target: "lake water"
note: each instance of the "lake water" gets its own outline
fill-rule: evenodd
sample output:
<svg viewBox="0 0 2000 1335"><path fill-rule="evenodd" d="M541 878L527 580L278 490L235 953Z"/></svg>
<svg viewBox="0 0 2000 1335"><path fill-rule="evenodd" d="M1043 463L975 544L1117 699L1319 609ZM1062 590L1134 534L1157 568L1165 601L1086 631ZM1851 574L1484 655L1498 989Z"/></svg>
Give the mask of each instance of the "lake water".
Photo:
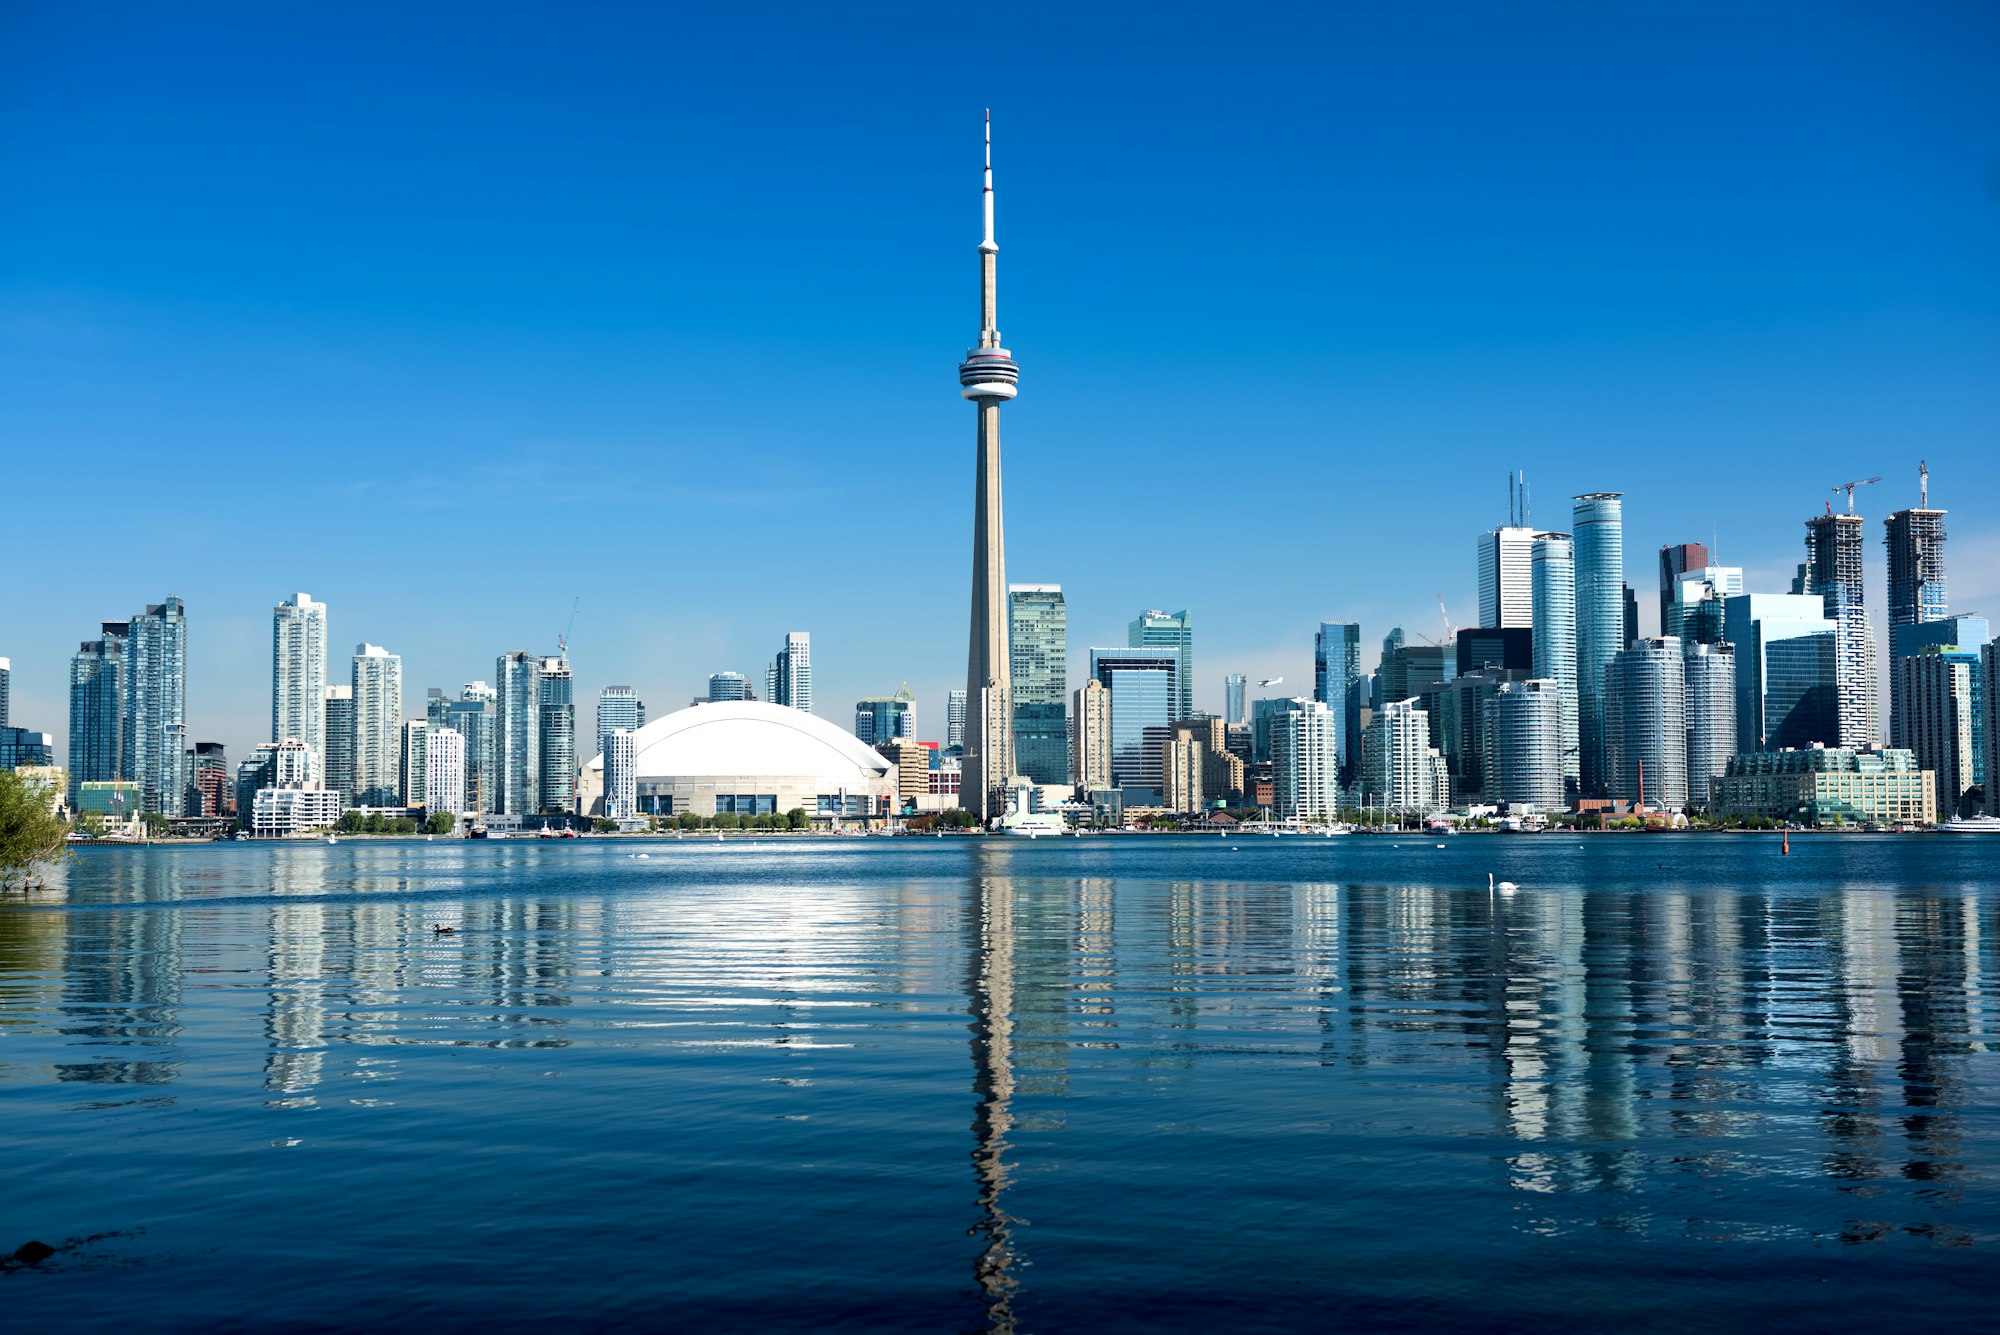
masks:
<svg viewBox="0 0 2000 1335"><path fill-rule="evenodd" d="M47 890L0 908L0 1253L39 1239L57 1254L0 1274L0 1320L10 1331L167 1329L1256 1330L1864 1330L1983 1327L2000 1291L2000 839L1851 836L1754 837L1203 839L372 842L85 851ZM1489 871L1522 887L1489 895Z"/></svg>

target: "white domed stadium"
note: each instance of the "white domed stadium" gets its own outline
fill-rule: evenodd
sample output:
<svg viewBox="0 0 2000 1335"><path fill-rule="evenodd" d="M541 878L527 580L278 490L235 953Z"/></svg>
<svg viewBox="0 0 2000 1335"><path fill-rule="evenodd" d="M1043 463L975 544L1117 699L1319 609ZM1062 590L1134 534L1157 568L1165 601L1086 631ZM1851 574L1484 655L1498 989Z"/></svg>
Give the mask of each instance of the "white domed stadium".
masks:
<svg viewBox="0 0 2000 1335"><path fill-rule="evenodd" d="M835 725L797 709L761 702L737 701L694 705L645 724L633 736L638 811L650 815L779 815L801 807L811 819L871 817L894 809L898 784L895 764ZM601 752L584 765L581 786L588 795L586 810L602 814L605 758Z"/></svg>

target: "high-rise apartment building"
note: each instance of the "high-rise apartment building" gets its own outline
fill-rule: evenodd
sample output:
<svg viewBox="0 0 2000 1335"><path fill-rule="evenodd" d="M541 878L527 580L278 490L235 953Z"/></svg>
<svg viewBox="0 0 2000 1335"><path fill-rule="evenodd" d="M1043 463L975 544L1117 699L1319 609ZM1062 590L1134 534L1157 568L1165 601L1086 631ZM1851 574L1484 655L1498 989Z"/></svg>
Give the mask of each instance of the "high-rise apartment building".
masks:
<svg viewBox="0 0 2000 1335"><path fill-rule="evenodd" d="M428 719L402 721L398 754L398 801L405 807L424 807L428 804L429 788L428 772L431 739L443 728L433 729ZM462 797L463 775L463 757L461 748L458 779Z"/></svg>
<svg viewBox="0 0 2000 1335"><path fill-rule="evenodd" d="M1284 702L1286 707L1270 716L1269 739L1273 797L1272 810L1276 819L1318 822L1337 818L1341 805L1339 766L1343 716L1325 701L1298 698Z"/></svg>
<svg viewBox="0 0 2000 1335"><path fill-rule="evenodd" d="M1605 705L1605 673L1613 657L1625 647L1624 572L1621 493L1599 492L1573 497L1572 527L1574 550L1579 737L1579 779L1581 792L1592 797L1606 792L1609 782Z"/></svg>
<svg viewBox="0 0 2000 1335"><path fill-rule="evenodd" d="M1132 648L1171 648L1178 654L1177 685L1177 717L1187 717L1193 713L1193 671L1191 614L1185 610L1170 614L1156 609L1142 613L1129 624L1127 645Z"/></svg>
<svg viewBox="0 0 2000 1335"><path fill-rule="evenodd" d="M420 803L429 815L444 812L457 816L473 809L468 802L466 774L466 740L454 729L442 728L427 732L424 783Z"/></svg>
<svg viewBox="0 0 2000 1335"><path fill-rule="evenodd" d="M1225 682L1224 722L1230 725L1247 725L1249 717L1246 674L1227 674Z"/></svg>
<svg viewBox="0 0 2000 1335"><path fill-rule="evenodd" d="M1559 683L1551 679L1497 682L1482 711L1485 735L1481 749L1483 801L1509 807L1523 807L1535 812L1561 811L1566 802L1562 758L1563 699Z"/></svg>
<svg viewBox="0 0 2000 1335"><path fill-rule="evenodd" d="M71 662L69 701L69 807L79 811L80 785L85 782L112 782L124 779L124 729L126 724L124 655L129 627L126 622L101 622L99 639L82 642Z"/></svg>
<svg viewBox="0 0 2000 1335"><path fill-rule="evenodd" d="M1509 627L1529 628L1533 625L1534 606L1531 572L1531 557L1536 534L1532 528L1508 525L1480 534L1477 546L1477 566L1481 625L1492 628Z"/></svg>
<svg viewBox="0 0 2000 1335"><path fill-rule="evenodd" d="M755 698L749 679L744 674L733 671L722 671L710 675L707 684L707 703L717 703L749 700Z"/></svg>
<svg viewBox="0 0 2000 1335"><path fill-rule="evenodd" d="M1618 799L1644 802L1665 812L1678 812L1688 804L1685 674L1681 644L1677 639L1659 637L1643 640L1615 654L1608 670L1605 703L1607 761L1610 795Z"/></svg>
<svg viewBox="0 0 2000 1335"><path fill-rule="evenodd" d="M1091 649L1091 675L1105 686L1110 696L1110 762L1112 786L1139 791L1127 797L1127 805L1144 805L1157 801L1161 786L1160 745L1180 717L1178 679L1180 652L1176 647Z"/></svg>
<svg viewBox="0 0 2000 1335"><path fill-rule="evenodd" d="M137 784L142 811L173 817L181 815L186 790L185 761L187 747L185 716L186 615L182 600L171 596L131 618L124 658L126 724L123 741L126 749L125 776Z"/></svg>
<svg viewBox="0 0 2000 1335"><path fill-rule="evenodd" d="M352 689L354 716L354 795L358 806L392 806L402 803L399 756L402 715L401 658L376 645L365 642L357 645L352 660Z"/></svg>
<svg viewBox="0 0 2000 1335"><path fill-rule="evenodd" d="M948 750L961 753L964 747L967 709L967 691L954 689L948 692L946 745Z"/></svg>
<svg viewBox="0 0 2000 1335"><path fill-rule="evenodd" d="M0 727L10 726L11 660L0 656Z"/></svg>
<svg viewBox="0 0 2000 1335"><path fill-rule="evenodd" d="M1429 712L1416 700L1386 701L1371 720L1367 731L1364 788L1366 802L1390 813L1429 814L1448 802L1448 779L1442 754L1431 745Z"/></svg>
<svg viewBox="0 0 2000 1335"><path fill-rule="evenodd" d="M539 811L544 814L571 814L576 811L579 768L576 741L572 672L565 656L544 658L538 686Z"/></svg>
<svg viewBox="0 0 2000 1335"><path fill-rule="evenodd" d="M812 677L809 638L809 632L789 632L784 644L766 670L766 698L770 703L787 706L808 713L812 712Z"/></svg>
<svg viewBox="0 0 2000 1335"><path fill-rule="evenodd" d="M636 759L637 755L636 736L631 730L619 726L604 735L602 751L604 760L604 815L611 820L626 820L636 818L638 810Z"/></svg>
<svg viewBox="0 0 2000 1335"><path fill-rule="evenodd" d="M1576 790L1580 779L1578 720L1578 693L1574 541L1570 534L1545 532L1536 534L1530 555L1531 586L1534 612L1531 644L1532 678L1555 681L1559 704L1561 734L1558 777L1566 792Z"/></svg>
<svg viewBox="0 0 2000 1335"><path fill-rule="evenodd" d="M1885 541L1888 559L1888 625L1892 628L1943 619L1948 613L1944 552L1946 510L1928 508L1928 467L1921 469L1922 489L1919 507L1898 511L1885 518Z"/></svg>
<svg viewBox="0 0 2000 1335"><path fill-rule="evenodd" d="M1688 801L1705 807L1709 802L1711 783L1725 773L1728 760L1737 753L1735 648L1727 643L1683 641L1684 696Z"/></svg>
<svg viewBox="0 0 2000 1335"><path fill-rule="evenodd" d="M1691 573L1709 566L1711 562L1710 550L1707 545L1696 542L1662 546L1659 551L1659 598L1662 636L1676 634L1669 626L1669 607L1673 603L1679 583ZM1730 592L1741 592L1740 587Z"/></svg>
<svg viewBox="0 0 2000 1335"><path fill-rule="evenodd" d="M460 699L447 705L444 711L445 724L465 738L466 811L481 813L493 812L498 790L494 724L497 696L495 689L482 680L463 684Z"/></svg>
<svg viewBox="0 0 2000 1335"><path fill-rule="evenodd" d="M1931 645L1896 663L1898 697L1905 702L1907 733L1920 770L1933 772L1936 810L1940 819L1969 814L1982 738L1974 735L1981 701L1974 701L1973 683L1982 666L1979 654L1951 646Z"/></svg>
<svg viewBox="0 0 2000 1335"><path fill-rule="evenodd" d="M539 811L541 788L540 711L542 658L524 651L511 651L497 657L493 704L493 766L487 809L496 814L515 816L535 815Z"/></svg>
<svg viewBox="0 0 2000 1335"><path fill-rule="evenodd" d="M1984 724L1983 767L1986 814L2000 817L2000 641L1989 640L1980 651L1982 674L1985 686L1983 706L1979 712Z"/></svg>
<svg viewBox="0 0 2000 1335"><path fill-rule="evenodd" d="M1009 584L1010 628L1009 648L1014 725L1015 772L1043 785L1066 782L1069 763L1066 608L1060 584Z"/></svg>
<svg viewBox="0 0 2000 1335"><path fill-rule="evenodd" d="M1806 521L1807 532L1804 594L1821 596L1824 615L1837 623L1837 714L1840 747L1866 751L1877 747L1880 735L1876 648L1866 614L1864 586L1864 522L1861 516L1851 513L1818 515Z"/></svg>
<svg viewBox="0 0 2000 1335"><path fill-rule="evenodd" d="M270 740L274 742L294 737L323 755L324 741L323 689L327 683L327 607L302 591L273 608L272 718Z"/></svg>
<svg viewBox="0 0 2000 1335"><path fill-rule="evenodd" d="M1360 629L1358 623L1320 623L1314 638L1314 700L1326 704L1337 718L1338 776L1343 785L1351 786L1358 780L1362 743L1361 709L1367 681L1360 668Z"/></svg>
<svg viewBox="0 0 2000 1335"><path fill-rule="evenodd" d="M601 688L596 708L596 750L603 751L603 738L616 729L623 729L634 734L644 725L646 718L645 706L631 686L612 685Z"/></svg>
<svg viewBox="0 0 2000 1335"><path fill-rule="evenodd" d="M1900 748L1912 747L1905 723L1907 708L1896 664L1933 646L1955 647L1964 652L1978 654L1992 638L1990 624L1985 617L1950 614L1937 620L1891 625L1890 728L1891 745ZM1985 679L1982 663L1973 680L1973 693L1983 699ZM1981 763L1978 782L1983 784L1986 771Z"/></svg>
<svg viewBox="0 0 2000 1335"><path fill-rule="evenodd" d="M1074 722L1071 763L1071 781L1081 789L1101 789L1111 787L1110 710L1110 694L1103 682L1094 677L1072 694L1072 716Z"/></svg>
<svg viewBox="0 0 2000 1335"><path fill-rule="evenodd" d="M322 687L321 717L322 721L321 742L317 748L307 746L305 750L314 767L312 781L319 781L325 789L341 794L349 804L358 804L355 761L356 726L351 678L349 683L333 684ZM296 738L284 738L279 741L301 741Z"/></svg>

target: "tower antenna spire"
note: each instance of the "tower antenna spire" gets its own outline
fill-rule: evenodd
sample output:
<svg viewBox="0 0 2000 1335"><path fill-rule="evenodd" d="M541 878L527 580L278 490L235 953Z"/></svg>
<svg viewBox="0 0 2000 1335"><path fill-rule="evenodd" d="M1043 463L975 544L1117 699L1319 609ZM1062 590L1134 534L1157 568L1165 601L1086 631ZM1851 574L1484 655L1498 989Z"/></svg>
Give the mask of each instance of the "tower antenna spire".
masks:
<svg viewBox="0 0 2000 1335"><path fill-rule="evenodd" d="M994 207L991 156L991 121L990 108L985 113L984 171L983 198L983 239L980 249L984 252L998 252L994 236Z"/></svg>

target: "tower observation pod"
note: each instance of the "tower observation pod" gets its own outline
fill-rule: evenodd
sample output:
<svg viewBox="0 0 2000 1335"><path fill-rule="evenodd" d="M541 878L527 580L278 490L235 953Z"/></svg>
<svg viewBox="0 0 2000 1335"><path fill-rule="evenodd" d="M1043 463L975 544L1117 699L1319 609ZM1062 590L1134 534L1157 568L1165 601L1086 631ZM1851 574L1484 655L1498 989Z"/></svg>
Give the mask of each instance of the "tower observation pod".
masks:
<svg viewBox="0 0 2000 1335"><path fill-rule="evenodd" d="M983 197L983 238L979 248L981 271L981 325L978 341L958 367L962 396L974 402L978 413L972 584L967 687L968 711L959 803L984 823L1002 812L1001 790L1013 772L1013 733L1008 629L1009 617L1002 510L999 406L1017 394L1018 370L1009 352L1001 345L996 316L996 261L989 111L987 116Z"/></svg>

